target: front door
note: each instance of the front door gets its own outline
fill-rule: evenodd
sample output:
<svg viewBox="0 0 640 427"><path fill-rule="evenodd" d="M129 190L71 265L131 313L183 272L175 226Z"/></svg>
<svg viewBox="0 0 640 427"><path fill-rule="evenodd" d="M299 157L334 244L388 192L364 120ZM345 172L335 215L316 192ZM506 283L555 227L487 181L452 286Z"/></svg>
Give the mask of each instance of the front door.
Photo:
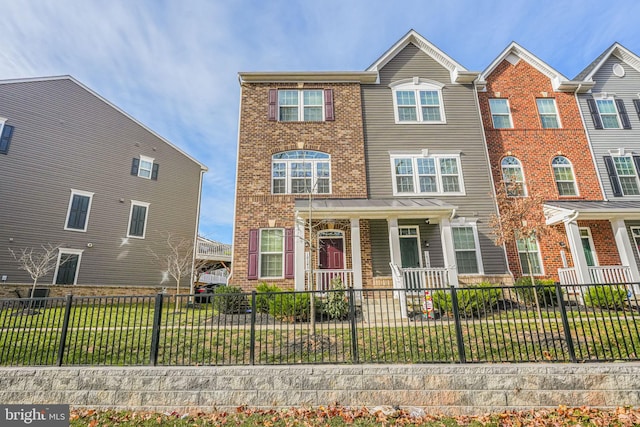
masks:
<svg viewBox="0 0 640 427"><path fill-rule="evenodd" d="M344 239L341 237L334 237L330 238L319 238L319 269L324 270L343 270L345 266L344 263ZM318 285L320 289L325 290L330 289L330 282L334 275L333 273L322 273Z"/></svg>
<svg viewBox="0 0 640 427"><path fill-rule="evenodd" d="M592 267L597 265L597 257L595 251L592 237L589 228L580 228L580 234L582 245L588 267Z"/></svg>
<svg viewBox="0 0 640 427"><path fill-rule="evenodd" d="M401 227L399 230L400 243L401 263L402 268L417 268L421 267L421 263L419 239L419 232L417 227Z"/></svg>

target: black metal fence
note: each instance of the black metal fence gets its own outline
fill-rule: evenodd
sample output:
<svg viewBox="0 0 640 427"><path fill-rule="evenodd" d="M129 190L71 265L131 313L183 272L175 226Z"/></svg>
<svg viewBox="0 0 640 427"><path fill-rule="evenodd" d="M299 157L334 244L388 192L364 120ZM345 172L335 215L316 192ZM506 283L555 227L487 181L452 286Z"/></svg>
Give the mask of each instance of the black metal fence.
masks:
<svg viewBox="0 0 640 427"><path fill-rule="evenodd" d="M78 297L0 300L0 365L11 366L52 365L212 365L335 363L446 363L555 361L560 362L640 360L640 292L637 284L556 286L486 287L409 290L339 290L316 292L245 293L103 297Z"/></svg>

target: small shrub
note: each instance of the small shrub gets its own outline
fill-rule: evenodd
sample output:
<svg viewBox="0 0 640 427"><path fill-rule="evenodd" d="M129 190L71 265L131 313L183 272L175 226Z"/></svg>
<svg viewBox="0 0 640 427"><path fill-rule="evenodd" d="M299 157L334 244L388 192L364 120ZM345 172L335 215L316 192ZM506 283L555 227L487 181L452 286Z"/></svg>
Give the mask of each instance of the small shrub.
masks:
<svg viewBox="0 0 640 427"><path fill-rule="evenodd" d="M585 305L589 307L613 310L623 309L627 298L627 291L624 286L608 286L599 285L595 286L589 286L584 295L584 299Z"/></svg>
<svg viewBox="0 0 640 427"><path fill-rule="evenodd" d="M262 282L256 288L257 293L256 298L256 311L259 313L269 313L269 301L274 298L274 293L281 292L281 289L276 285L270 285L266 282Z"/></svg>
<svg viewBox="0 0 640 427"><path fill-rule="evenodd" d="M331 287L332 291L327 292L327 296L326 300L322 305L322 312L326 313L331 319L337 319L341 320L347 318L349 311L349 302L345 292L345 290L340 277L334 277L331 281Z"/></svg>
<svg viewBox="0 0 640 427"><path fill-rule="evenodd" d="M228 314L234 314L247 312L248 304L247 298L240 288L231 286L220 286L214 289L213 305L214 309L221 313Z"/></svg>
<svg viewBox="0 0 640 427"><path fill-rule="evenodd" d="M309 320L310 310L310 295L307 293L287 292L283 293L273 294L272 297L268 299L269 309L269 314L279 320L290 322L300 322Z"/></svg>
<svg viewBox="0 0 640 427"><path fill-rule="evenodd" d="M456 293L458 301L459 315L464 318L475 317L479 317L484 314L490 309L496 306L500 298L501 294L500 289L494 288L495 284L484 282L477 285L473 285L466 288L456 289ZM451 291L435 291L432 296L434 307L440 311L452 314L453 310Z"/></svg>
<svg viewBox="0 0 640 427"><path fill-rule="evenodd" d="M534 292L536 292L541 306L546 307L557 305L555 283L553 279L534 279L535 289L531 284L531 278L527 276L516 280L514 284L514 289L519 299L526 304L535 304L535 299Z"/></svg>

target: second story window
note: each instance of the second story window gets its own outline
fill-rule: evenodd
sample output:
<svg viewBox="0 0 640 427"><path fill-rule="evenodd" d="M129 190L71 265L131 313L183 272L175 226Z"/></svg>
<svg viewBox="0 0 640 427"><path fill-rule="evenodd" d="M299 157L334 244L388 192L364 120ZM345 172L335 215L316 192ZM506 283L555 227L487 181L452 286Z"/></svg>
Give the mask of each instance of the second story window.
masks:
<svg viewBox="0 0 640 427"><path fill-rule="evenodd" d="M444 123L445 119L442 98L442 89L443 85L436 82L426 81L423 79L415 78L408 82L405 80L395 83L392 87L396 123Z"/></svg>
<svg viewBox="0 0 640 427"><path fill-rule="evenodd" d="M394 183L394 195L431 194L452 194L460 195L464 193L459 156L402 156L398 155L391 158Z"/></svg>
<svg viewBox="0 0 640 427"><path fill-rule="evenodd" d="M304 194L309 192L319 194L330 194L331 190L330 179L331 181L330 160L330 156L325 153L313 151L299 150L278 153L272 156L272 194Z"/></svg>
<svg viewBox="0 0 640 427"><path fill-rule="evenodd" d="M537 106L541 122L542 128L561 128L560 123L557 111L555 99L551 98L540 98L536 100Z"/></svg>
<svg viewBox="0 0 640 427"><path fill-rule="evenodd" d="M72 189L68 207L67 215L64 230L77 231L85 232L87 228L89 216L92 200L94 193Z"/></svg>
<svg viewBox="0 0 640 427"><path fill-rule="evenodd" d="M587 98L587 104L592 118L593 124L595 129L631 129L631 124L626 109L625 105L622 99L599 95L601 97Z"/></svg>
<svg viewBox="0 0 640 427"><path fill-rule="evenodd" d="M306 89L302 90L294 89L269 89L269 102L268 119L273 121L288 122L318 122L334 120L333 99L333 91L330 89Z"/></svg>
<svg viewBox="0 0 640 427"><path fill-rule="evenodd" d="M490 110L492 117L493 127L496 129L513 128L512 118L511 117L509 103L507 99L489 99Z"/></svg>
<svg viewBox="0 0 640 427"><path fill-rule="evenodd" d="M578 194L571 162L565 156L558 156L553 158L552 163L552 167L559 195L562 196L575 196Z"/></svg>
<svg viewBox="0 0 640 427"><path fill-rule="evenodd" d="M154 163L154 159L142 155L133 159L132 162L131 171L131 175L132 175L147 179L156 180L158 179L159 164Z"/></svg>
<svg viewBox="0 0 640 427"><path fill-rule="evenodd" d="M606 168L608 173L614 196L618 197L623 196L635 196L640 195L640 187L638 179L637 163L633 160L640 162L640 158L629 156L605 156L604 159Z"/></svg>
<svg viewBox="0 0 640 427"><path fill-rule="evenodd" d="M131 237L145 239L148 214L149 203L132 200L130 213L127 237Z"/></svg>
<svg viewBox="0 0 640 427"><path fill-rule="evenodd" d="M520 161L516 158L512 156L504 157L501 163L502 175L503 181L506 188L507 195L511 197L525 197L527 194L523 171Z"/></svg>

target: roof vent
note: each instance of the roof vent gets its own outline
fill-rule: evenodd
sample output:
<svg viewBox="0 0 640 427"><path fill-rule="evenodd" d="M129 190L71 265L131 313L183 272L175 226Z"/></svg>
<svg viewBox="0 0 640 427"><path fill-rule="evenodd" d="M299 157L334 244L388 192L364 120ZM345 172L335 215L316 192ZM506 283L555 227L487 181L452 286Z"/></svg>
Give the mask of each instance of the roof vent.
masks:
<svg viewBox="0 0 640 427"><path fill-rule="evenodd" d="M625 69L624 68L621 64L617 63L615 64L614 64L612 68L613 74L620 78L624 77L625 73Z"/></svg>

